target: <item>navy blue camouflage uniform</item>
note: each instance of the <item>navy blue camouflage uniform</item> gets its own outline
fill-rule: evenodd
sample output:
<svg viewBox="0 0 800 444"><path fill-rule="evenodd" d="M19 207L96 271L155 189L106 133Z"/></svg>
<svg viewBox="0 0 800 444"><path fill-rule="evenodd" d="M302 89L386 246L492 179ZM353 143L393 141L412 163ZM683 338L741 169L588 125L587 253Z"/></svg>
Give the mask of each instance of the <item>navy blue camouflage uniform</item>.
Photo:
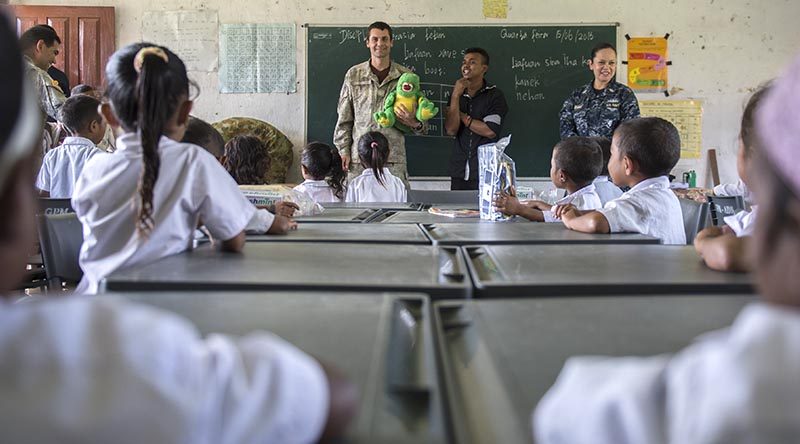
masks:
<svg viewBox="0 0 800 444"><path fill-rule="evenodd" d="M640 116L638 102L632 90L628 87L613 80L601 91L594 90L592 82L577 89L565 100L560 113L560 135L562 140L568 137L575 136L602 137L611 139L614 131L620 123Z"/></svg>

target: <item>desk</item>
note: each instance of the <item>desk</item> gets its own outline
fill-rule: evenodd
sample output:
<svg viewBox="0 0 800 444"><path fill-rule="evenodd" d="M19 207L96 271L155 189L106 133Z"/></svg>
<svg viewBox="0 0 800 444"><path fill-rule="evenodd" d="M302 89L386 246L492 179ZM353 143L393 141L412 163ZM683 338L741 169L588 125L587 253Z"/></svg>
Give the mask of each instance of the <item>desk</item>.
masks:
<svg viewBox="0 0 800 444"><path fill-rule="evenodd" d="M478 216L457 218L450 217L432 214L427 211L412 212L387 210L371 220L372 223L382 223L386 224L405 223L433 224L466 223L474 224L478 223L483 224L500 224L530 222L519 217L506 221L499 221L481 220ZM462 206L454 209L465 208L465 207Z"/></svg>
<svg viewBox="0 0 800 444"><path fill-rule="evenodd" d="M430 245L431 242L418 225L408 224L355 224L328 222L313 223L303 222L299 224L298 230L291 231L285 235L247 235L247 242L313 242L318 243L333 242L340 243L344 242L357 243L412 244Z"/></svg>
<svg viewBox="0 0 800 444"><path fill-rule="evenodd" d="M511 244L661 244L659 239L632 233L602 234L588 234L566 229L561 223L495 223L489 224L457 223L429 224L420 225L435 245L449 245L490 244L494 245Z"/></svg>
<svg viewBox="0 0 800 444"><path fill-rule="evenodd" d="M372 209L397 210L412 211L418 211L421 204L417 203L408 203L404 202L392 203L382 202L384 203L376 202L327 202L325 203L320 203L326 210L333 209L349 208Z"/></svg>
<svg viewBox="0 0 800 444"><path fill-rule="evenodd" d="M465 247L468 265L475 287L475 297L523 297L574 296L592 294L636 295L665 293L674 294L701 293L751 293L753 289L749 275L714 271L705 266L691 246L637 245L597 245L505 245Z"/></svg>
<svg viewBox="0 0 800 444"><path fill-rule="evenodd" d="M349 428L345 443L374 443L379 442L414 443L420 442L445 443L441 393L437 378L428 301L423 295L352 294L270 292L252 293L158 293L122 294L127 298L175 312L191 320L203 334L217 332L235 335L242 335L255 330L270 330L309 353L340 368L359 388L361 398L357 416Z"/></svg>
<svg viewBox="0 0 800 444"><path fill-rule="evenodd" d="M435 332L439 347L450 415L456 442L463 444L483 443L530 444L532 440L530 417L537 403L555 381L566 359L574 355L648 356L663 353L673 353L685 347L699 334L729 325L741 308L754 298L746 296L681 296L671 295L640 297L589 297L585 298L448 301L437 303L434 309Z"/></svg>
<svg viewBox="0 0 800 444"><path fill-rule="evenodd" d="M299 222L305 222L310 223L323 222L346 223L362 223L367 222L376 216L380 213L380 209L374 208L333 208L325 210L323 213L317 215L296 217L295 220Z"/></svg>
<svg viewBox="0 0 800 444"><path fill-rule="evenodd" d="M331 243L316 244L299 242L255 242L246 244L243 253L222 253L208 244L192 251L168 257L153 263L117 271L104 279L107 291L147 291L190 290L194 291L231 290L311 290L373 292L379 291L401 291L425 293L438 298L462 298L471 295L471 285L461 251L457 248L416 245L398 245Z"/></svg>

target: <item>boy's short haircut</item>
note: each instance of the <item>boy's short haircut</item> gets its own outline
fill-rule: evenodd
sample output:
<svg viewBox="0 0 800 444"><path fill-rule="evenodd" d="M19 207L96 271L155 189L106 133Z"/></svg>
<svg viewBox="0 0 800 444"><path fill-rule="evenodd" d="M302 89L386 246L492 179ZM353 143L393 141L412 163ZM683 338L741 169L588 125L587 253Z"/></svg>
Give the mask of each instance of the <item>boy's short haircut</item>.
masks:
<svg viewBox="0 0 800 444"><path fill-rule="evenodd" d="M602 169L602 154L601 149L597 142L588 137L570 137L560 142L554 147L555 155L555 163L556 167L562 170L576 183L581 184L593 181L600 173Z"/></svg>
<svg viewBox="0 0 800 444"><path fill-rule="evenodd" d="M603 158L603 163L602 170L600 175L608 176L608 164L610 157L611 145L611 141L609 138L596 136L597 137L589 137L593 140L600 146L602 152Z"/></svg>
<svg viewBox="0 0 800 444"><path fill-rule="evenodd" d="M392 30L391 26L384 22L380 21L376 21L369 25L366 38L368 41L369 37L369 34L372 29L384 30L388 30L390 40L393 40Z"/></svg>
<svg viewBox="0 0 800 444"><path fill-rule="evenodd" d="M48 25L40 24L32 27L25 31L20 37L19 43L22 50L27 51L34 47L39 40L43 40L48 47L52 47L56 43L62 43L55 29Z"/></svg>
<svg viewBox="0 0 800 444"><path fill-rule="evenodd" d="M674 125L668 121L657 117L642 117L623 122L614 133L621 156L626 156L635 161L640 171L647 177L655 177L668 175L680 158L680 137L678 131Z"/></svg>
<svg viewBox="0 0 800 444"><path fill-rule="evenodd" d="M479 54L482 56L483 60L483 64L488 66L490 58L488 53L485 49L477 47L470 47L472 48L467 48L464 52L465 55L470 53L475 54Z"/></svg>
<svg viewBox="0 0 800 444"><path fill-rule="evenodd" d="M60 108L58 116L60 122L74 135L76 135L85 130L93 120L101 121L102 119L99 114L98 109L100 102L92 96L86 95L76 95L68 98Z"/></svg>
<svg viewBox="0 0 800 444"><path fill-rule="evenodd" d="M220 133L211 125L203 120L190 115L187 125L187 129L181 142L186 143L190 143L202 147L216 158L220 159L224 156L225 143L224 139Z"/></svg>
<svg viewBox="0 0 800 444"><path fill-rule="evenodd" d="M72 88L70 92L71 95L87 94L95 91L95 88L89 85L85 84L79 84Z"/></svg>

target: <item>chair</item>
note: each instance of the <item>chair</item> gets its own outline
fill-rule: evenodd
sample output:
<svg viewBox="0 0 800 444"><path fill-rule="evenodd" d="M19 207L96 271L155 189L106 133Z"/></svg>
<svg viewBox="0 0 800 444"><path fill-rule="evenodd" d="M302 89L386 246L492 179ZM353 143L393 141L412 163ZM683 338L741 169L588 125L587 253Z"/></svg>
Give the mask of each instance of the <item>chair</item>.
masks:
<svg viewBox="0 0 800 444"><path fill-rule="evenodd" d="M445 190L412 190L408 190L408 202L430 204L467 204L478 205L479 199L478 190L459 190L455 191Z"/></svg>
<svg viewBox="0 0 800 444"><path fill-rule="evenodd" d="M71 205L71 199L67 198L43 198L39 197L39 211L37 214L51 215L60 214L75 213Z"/></svg>
<svg viewBox="0 0 800 444"><path fill-rule="evenodd" d="M75 213L49 215L45 214L37 216L38 228L44 265L49 289L52 291L61 289L63 284L77 284L83 276L78 259L83 239L82 234L82 227Z"/></svg>
<svg viewBox="0 0 800 444"><path fill-rule="evenodd" d="M708 199L710 206L711 223L715 226L719 226L724 225L724 217L733 215L745 209L744 200L742 196L709 196Z"/></svg>
<svg viewBox="0 0 800 444"><path fill-rule="evenodd" d="M692 244L694 239L698 232L705 228L706 221L708 217L709 207L709 203L702 203L687 199L679 198L682 213L687 244Z"/></svg>

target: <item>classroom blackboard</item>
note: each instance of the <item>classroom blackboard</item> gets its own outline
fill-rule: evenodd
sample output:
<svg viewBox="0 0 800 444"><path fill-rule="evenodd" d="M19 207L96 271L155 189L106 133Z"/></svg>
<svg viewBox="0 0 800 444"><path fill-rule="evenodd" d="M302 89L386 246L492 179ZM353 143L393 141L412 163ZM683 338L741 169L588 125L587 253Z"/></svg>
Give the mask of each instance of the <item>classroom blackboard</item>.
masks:
<svg viewBox="0 0 800 444"><path fill-rule="evenodd" d="M503 135L512 134L512 142L507 152L516 161L517 175L525 177L549 177L551 149L559 139L558 114L565 99L572 90L591 81L592 75L586 66L592 47L601 42L616 43L616 24L601 25L447 26L393 26L394 40L391 59L414 70L421 78L423 91L443 111L431 121L428 134L423 136L407 136L406 141L409 175L414 176L448 176L449 157L455 140L444 133L444 112L449 102L453 84L459 77L464 48L475 46L483 47L490 55L490 66L486 79L503 90L510 109L503 127ZM306 136L308 141L317 140L332 144L333 132L337 118L336 107L345 72L352 66L369 59L369 51L365 45L366 26L325 26L307 25L307 71Z"/></svg>

